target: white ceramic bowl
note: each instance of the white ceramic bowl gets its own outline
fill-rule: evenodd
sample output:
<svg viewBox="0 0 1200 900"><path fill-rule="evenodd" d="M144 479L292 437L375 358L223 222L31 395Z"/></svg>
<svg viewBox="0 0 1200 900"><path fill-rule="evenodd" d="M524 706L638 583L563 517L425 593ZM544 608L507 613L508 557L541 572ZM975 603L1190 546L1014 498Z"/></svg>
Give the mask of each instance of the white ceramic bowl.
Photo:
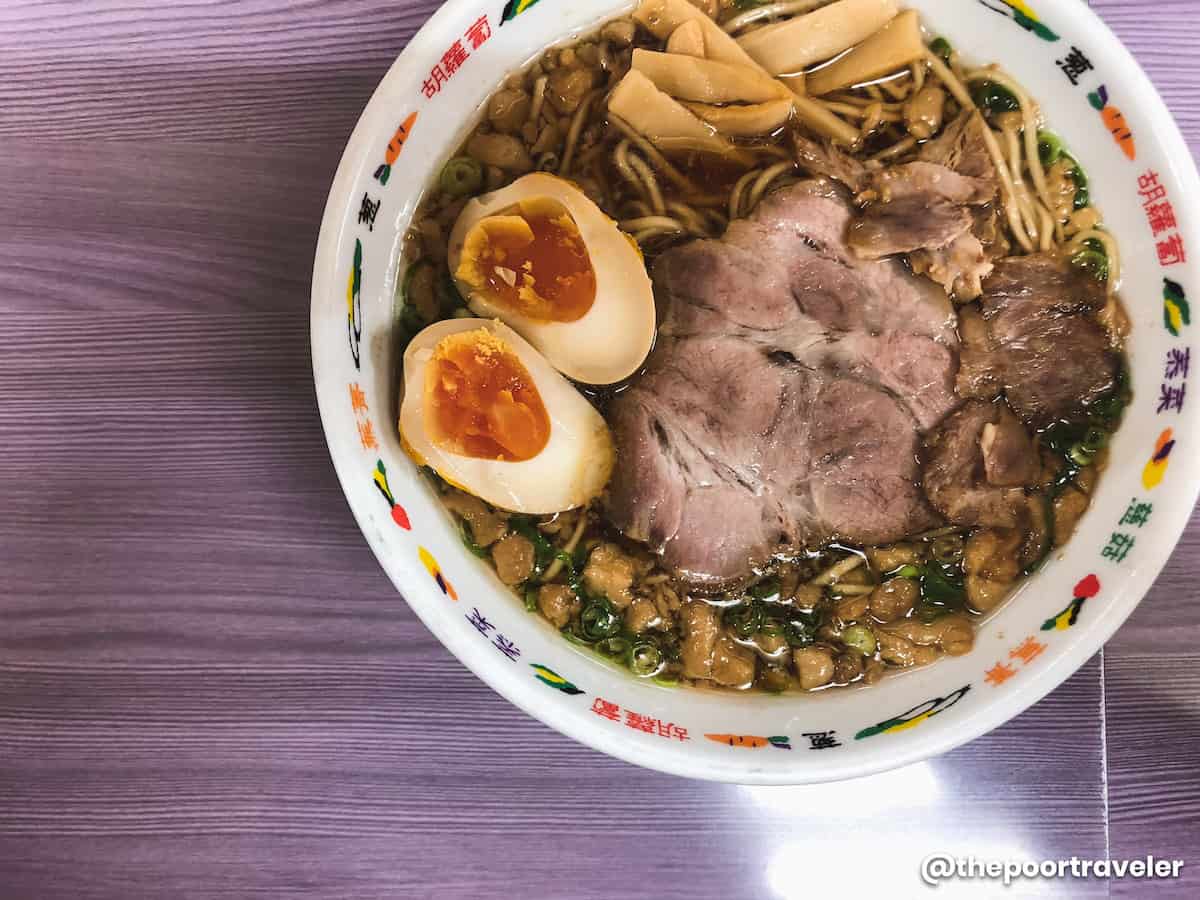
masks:
<svg viewBox="0 0 1200 900"><path fill-rule="evenodd" d="M630 762L690 777L749 783L803 783L847 778L899 766L948 750L1000 725L1052 690L1096 652L1140 601L1172 551L1196 500L1200 457L1196 449L1200 383L1169 408L1188 379L1168 362L1191 351L1200 323L1185 323L1173 284L1200 300L1195 264L1170 260L1177 240L1200 263L1200 229L1192 207L1200 182L1185 144L1151 84L1127 51L1080 0L1031 0L1039 20L999 12L1001 0L909 0L927 24L976 61L999 61L1042 103L1050 124L1089 172L1094 199L1119 242L1125 261L1123 296L1134 323L1130 351L1134 400L1112 447L1112 464L1074 540L981 629L974 652L858 690L832 690L809 696L737 696L644 684L570 645L501 586L488 568L464 549L448 516L402 451L396 433L397 371L391 331L400 242L421 193L476 120L481 104L503 77L551 45L568 41L632 5L612 0L448 1L406 47L371 98L346 148L328 199L315 260L311 316L314 377L330 452L350 506L379 561L409 604L446 647L502 696L566 735ZM1122 110L1133 136L1135 158L1130 159L1088 99L1104 85L1109 105ZM1093 66L1072 80L1058 61L1080 52ZM1063 613L1078 595L1086 595L1073 625ZM730 745L725 735L763 738Z"/></svg>

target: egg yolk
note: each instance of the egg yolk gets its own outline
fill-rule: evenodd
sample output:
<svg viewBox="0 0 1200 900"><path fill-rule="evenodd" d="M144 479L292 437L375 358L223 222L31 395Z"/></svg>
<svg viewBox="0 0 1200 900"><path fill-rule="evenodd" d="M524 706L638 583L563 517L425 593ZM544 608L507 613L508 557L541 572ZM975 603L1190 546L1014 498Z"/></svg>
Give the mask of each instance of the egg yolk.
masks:
<svg viewBox="0 0 1200 900"><path fill-rule="evenodd" d="M476 222L468 232L456 277L500 306L532 319L549 322L573 322L585 315L596 299L596 277L586 245L576 223L564 205L550 198L536 196Z"/></svg>
<svg viewBox="0 0 1200 900"><path fill-rule="evenodd" d="M550 422L540 394L530 374L512 349L500 338L484 329L448 335L436 345L425 375L424 420L429 438L440 448L459 455L505 461L525 461L537 455L549 442Z"/></svg>

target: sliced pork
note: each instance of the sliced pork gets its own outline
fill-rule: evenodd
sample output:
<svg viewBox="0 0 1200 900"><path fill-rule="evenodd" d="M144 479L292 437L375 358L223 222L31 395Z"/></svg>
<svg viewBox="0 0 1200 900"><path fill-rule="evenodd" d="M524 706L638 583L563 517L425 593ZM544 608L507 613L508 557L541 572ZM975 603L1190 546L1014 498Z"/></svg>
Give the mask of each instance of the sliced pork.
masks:
<svg viewBox="0 0 1200 900"><path fill-rule="evenodd" d="M1026 421L1037 427L1078 416L1082 409L1115 389L1119 363L1105 330L1094 317L1108 300L1103 285L1090 275L1062 259L1046 254L1000 259L991 277L985 283L978 314L971 308L963 310L961 329L964 344L957 388L961 396L992 400L1002 389L1010 406Z"/></svg>
<svg viewBox="0 0 1200 900"><path fill-rule="evenodd" d="M926 440L923 485L926 494L934 508L950 522L963 526L1017 527L1028 514L1024 486L1032 484L1038 476L1037 457L1030 434L1002 402L987 403L973 399L951 414Z"/></svg>
<svg viewBox="0 0 1200 900"><path fill-rule="evenodd" d="M666 252L653 269L657 300L664 313L659 339L641 378L613 400L609 417L621 456L608 495L611 519L623 532L661 552L665 563L693 581L716 586L735 581L779 551L838 538L861 544L889 542L938 523L918 486L920 433L943 418L958 402L952 390L956 361L955 315L943 293L895 261L861 261L843 242L853 211L845 193L825 179L796 184L767 196L751 218L734 222L720 241L697 241Z"/></svg>
<svg viewBox="0 0 1200 900"><path fill-rule="evenodd" d="M874 259L898 253L908 253L913 269L940 284L946 292L964 301L979 296L982 280L991 270L990 259L976 226L987 224L979 218L997 198L998 186L995 170L983 144L982 129L986 127L978 113L965 114L947 128L946 134L925 147L919 160L885 169L869 178L871 188L861 196L871 201L850 231L849 243L861 257Z"/></svg>

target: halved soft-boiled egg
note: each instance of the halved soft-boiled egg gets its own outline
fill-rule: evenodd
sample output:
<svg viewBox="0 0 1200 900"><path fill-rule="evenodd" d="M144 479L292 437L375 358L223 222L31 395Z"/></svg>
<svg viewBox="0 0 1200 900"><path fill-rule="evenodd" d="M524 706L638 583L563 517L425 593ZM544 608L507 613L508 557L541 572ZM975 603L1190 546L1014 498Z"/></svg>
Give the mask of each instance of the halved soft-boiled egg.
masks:
<svg viewBox="0 0 1200 900"><path fill-rule="evenodd" d="M453 319L433 324L414 336L405 353L399 428L405 447L419 464L431 466L447 481L497 507L521 513L549 514L584 505L605 489L614 463L613 441L606 423L594 407L521 336L499 321L480 319Z"/></svg>
<svg viewBox="0 0 1200 900"><path fill-rule="evenodd" d="M448 251L450 271L472 310L478 315L499 318L522 335L560 371L576 381L600 385L616 383L637 372L652 347L656 325L653 292L639 248L625 233L573 184L555 176L535 172L506 187L468 202L460 215L451 234Z"/></svg>

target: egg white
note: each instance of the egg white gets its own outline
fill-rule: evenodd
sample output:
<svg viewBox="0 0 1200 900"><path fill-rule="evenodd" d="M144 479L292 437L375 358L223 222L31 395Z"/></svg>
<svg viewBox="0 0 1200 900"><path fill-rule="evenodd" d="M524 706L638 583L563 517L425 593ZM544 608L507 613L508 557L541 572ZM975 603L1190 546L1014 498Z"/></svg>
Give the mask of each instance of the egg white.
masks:
<svg viewBox="0 0 1200 900"><path fill-rule="evenodd" d="M453 319L432 324L414 337L403 356L403 391L398 424L403 442L418 464L429 465L445 480L497 507L518 513L551 514L584 505L605 489L614 464L614 448L609 428L598 412L552 365L515 331L499 321L483 319ZM450 452L433 443L424 424L424 387L428 364L438 343L449 334L485 329L507 344L530 373L550 420L549 442L536 456L521 462L477 458Z"/></svg>
<svg viewBox="0 0 1200 900"><path fill-rule="evenodd" d="M596 299L586 314L574 322L548 322L530 318L491 302L487 295L458 280L458 286L476 315L501 319L537 348L559 371L579 382L600 385L615 384L638 371L653 345L656 323L653 289L639 248L627 235L572 183L556 176L537 172L523 177L504 188L468 202L451 232L448 251L450 272L457 273L467 235L478 221L534 197L546 197L563 204L574 220L589 254L596 279Z"/></svg>

